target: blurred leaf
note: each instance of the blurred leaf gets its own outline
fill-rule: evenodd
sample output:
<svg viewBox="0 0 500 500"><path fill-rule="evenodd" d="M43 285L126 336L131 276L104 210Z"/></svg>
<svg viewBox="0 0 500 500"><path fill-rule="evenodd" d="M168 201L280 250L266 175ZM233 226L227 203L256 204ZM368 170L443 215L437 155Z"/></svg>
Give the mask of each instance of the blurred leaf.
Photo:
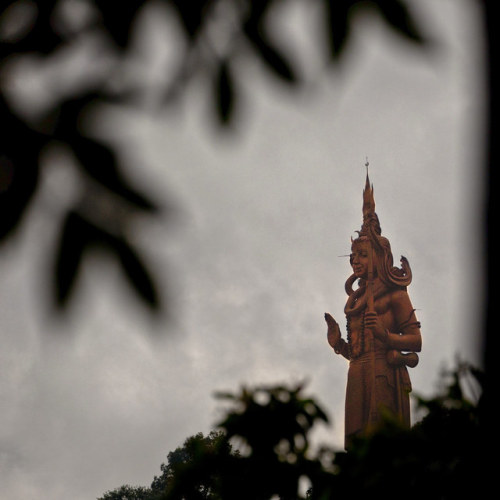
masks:
<svg viewBox="0 0 500 500"><path fill-rule="evenodd" d="M126 99L134 95L131 93L117 93L101 87L90 88L81 93L76 93L72 96L65 99L59 106L56 118L57 122L53 135L59 140L66 142L70 142L77 136L83 133L82 126L82 122L86 112L101 105L112 104L126 104Z"/></svg>
<svg viewBox="0 0 500 500"><path fill-rule="evenodd" d="M415 42L423 42L424 40L413 17L411 16L405 1L401 0L377 0L376 3L382 15L391 27L404 36Z"/></svg>
<svg viewBox="0 0 500 500"><path fill-rule="evenodd" d="M272 70L273 73L288 83L296 83L297 79L291 64L287 60L283 54L276 48L273 45L264 33L260 26L253 22L247 22L244 26L244 31L246 35L267 67Z"/></svg>
<svg viewBox="0 0 500 500"><path fill-rule="evenodd" d="M221 122L225 125L229 123L233 115L235 96L234 87L234 83L228 60L223 60L220 64L217 72L215 76L215 90L218 116Z"/></svg>
<svg viewBox="0 0 500 500"><path fill-rule="evenodd" d="M338 58L344 49L350 31L349 26L349 11L352 5L357 0L325 0L327 30L331 54L334 58Z"/></svg>
<svg viewBox="0 0 500 500"><path fill-rule="evenodd" d="M38 185L39 171L38 155L45 142L45 138L31 129L16 117L12 113L5 101L2 94L0 94L0 116L2 116L2 134L0 138L0 212L2 216L0 220L0 239L5 239L19 224L33 196Z"/></svg>
<svg viewBox="0 0 500 500"><path fill-rule="evenodd" d="M152 309L158 309L159 305L159 301L155 285L149 272L139 256L133 248L123 239L117 239L113 241L113 246L119 257L124 271L132 286L142 300L146 302Z"/></svg>
<svg viewBox="0 0 500 500"><path fill-rule="evenodd" d="M75 134L69 141L72 148L81 165L92 178L136 207L148 211L155 211L156 207L154 203L136 189L129 185L121 173L114 153L110 148L91 139Z"/></svg>
<svg viewBox="0 0 500 500"><path fill-rule="evenodd" d="M111 234L87 219L76 211L72 210L67 215L62 227L59 246L56 260L55 279L57 304L62 307L67 304L73 290L77 277L82 265L83 253L91 247L100 247L112 252L119 258L125 275L135 291L151 308L155 309L159 308L159 301L155 286L149 272L136 251L132 249L129 243L122 238Z"/></svg>
<svg viewBox="0 0 500 500"><path fill-rule="evenodd" d="M30 202L34 194L38 184L39 176L38 159L36 155L20 154L10 151L6 154L4 151L0 151L0 211L2 215L0 222L0 240L4 239L11 234L18 226L26 212ZM29 147L29 141L26 141L27 147Z"/></svg>
<svg viewBox="0 0 500 500"><path fill-rule="evenodd" d="M273 4L280 2L282 0L252 0L249 2L250 12L250 20L257 24L263 21L268 12Z"/></svg>
<svg viewBox="0 0 500 500"><path fill-rule="evenodd" d="M27 6L21 6L21 8L26 7L32 7L36 4L36 15L32 27L28 30L24 36L12 43L5 41L0 44L0 55L4 56L9 54L18 53L36 52L46 54L48 54L55 50L63 41L59 35L54 31L51 23L53 12L58 0L39 0ZM2 15L8 15L7 9ZM15 5L10 6L15 8Z"/></svg>
<svg viewBox="0 0 500 500"><path fill-rule="evenodd" d="M67 215L62 226L58 251L56 257L55 282L56 302L58 306L66 306L73 290L81 265L84 250L93 242L98 238L99 231L96 227L74 211L70 211Z"/></svg>
<svg viewBox="0 0 500 500"><path fill-rule="evenodd" d="M9 44L12 47L15 43L23 38L31 29L38 13L36 6L33 2L13 0L3 0L0 5L0 45L4 44L6 48Z"/></svg>
<svg viewBox="0 0 500 500"><path fill-rule="evenodd" d="M332 57L337 58L341 55L346 45L349 38L351 21L355 11L354 7L367 7L374 6L391 28L395 30L401 35L415 42L423 42L424 40L404 0L324 0L326 12L327 27L330 46L330 50Z"/></svg>
<svg viewBox="0 0 500 500"><path fill-rule="evenodd" d="M173 5L177 11L181 19L184 28L189 38L193 39L195 38L204 22L207 9L212 2L212 0L166 0L168 3Z"/></svg>
<svg viewBox="0 0 500 500"><path fill-rule="evenodd" d="M105 102L102 92L90 92L67 101L60 107L57 126L54 133L56 138L67 143L72 149L86 173L98 182L136 207L148 211L154 211L158 208L147 196L129 184L121 172L116 156L110 148L90 138L83 136L80 125L84 112L91 106Z"/></svg>
<svg viewBox="0 0 500 500"><path fill-rule="evenodd" d="M94 0L101 13L103 25L119 47L126 48L129 41L132 27L138 11L149 0Z"/></svg>
<svg viewBox="0 0 500 500"><path fill-rule="evenodd" d="M57 123L54 132L54 137L62 141L68 142L73 138L81 133L80 125L84 111L92 105L97 104L102 101L102 93L93 91L87 91L82 94L69 97L63 101L59 107L57 118Z"/></svg>

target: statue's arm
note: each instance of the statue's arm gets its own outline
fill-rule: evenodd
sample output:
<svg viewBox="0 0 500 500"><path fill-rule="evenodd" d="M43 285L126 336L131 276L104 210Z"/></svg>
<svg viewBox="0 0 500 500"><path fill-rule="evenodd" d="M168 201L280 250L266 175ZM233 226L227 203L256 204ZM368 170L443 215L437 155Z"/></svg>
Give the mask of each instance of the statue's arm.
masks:
<svg viewBox="0 0 500 500"><path fill-rule="evenodd" d="M328 328L327 333L327 338L328 342L337 354L340 354L349 360L349 351L347 342L341 338L341 334L340 329L338 323L334 319L329 313L325 313L325 320L327 323Z"/></svg>
<svg viewBox="0 0 500 500"><path fill-rule="evenodd" d="M387 332L387 343L389 348L401 351L421 352L422 342L420 324L416 318L415 311L413 307L408 294L406 291L401 290L394 293L391 301L395 320L399 327L398 332Z"/></svg>

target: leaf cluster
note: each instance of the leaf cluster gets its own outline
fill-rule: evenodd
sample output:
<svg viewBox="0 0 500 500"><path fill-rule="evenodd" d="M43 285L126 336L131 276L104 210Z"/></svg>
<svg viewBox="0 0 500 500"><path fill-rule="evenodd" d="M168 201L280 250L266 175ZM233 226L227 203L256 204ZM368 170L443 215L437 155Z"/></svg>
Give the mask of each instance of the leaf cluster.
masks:
<svg viewBox="0 0 500 500"><path fill-rule="evenodd" d="M301 484L304 480L311 482L317 477L329 473L324 470L321 458L327 452L326 448L316 455L310 452L310 433L313 427L322 422L326 424L328 420L326 413L314 399L303 395L302 384L294 387L278 386L249 389L243 388L239 394L219 394L219 397L227 399L232 402L234 408L228 412L225 419L219 423L228 439L238 444L244 454L235 461L233 468L236 473L228 484L223 484L218 498L267 499L275 495L282 499L300 499L299 491Z"/></svg>

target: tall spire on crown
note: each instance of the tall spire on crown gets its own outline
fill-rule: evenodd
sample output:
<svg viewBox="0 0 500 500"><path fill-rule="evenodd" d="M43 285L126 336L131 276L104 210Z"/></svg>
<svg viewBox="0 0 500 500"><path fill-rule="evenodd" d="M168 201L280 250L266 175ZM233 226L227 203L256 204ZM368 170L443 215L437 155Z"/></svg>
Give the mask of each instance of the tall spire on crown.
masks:
<svg viewBox="0 0 500 500"><path fill-rule="evenodd" d="M368 170L369 164L367 159L365 165L366 167L366 177L365 186L363 192L363 205L362 209L363 217L363 222L361 230L359 234L365 236L381 235L381 230L377 214L375 212L375 205L373 184L370 183Z"/></svg>
<svg viewBox="0 0 500 500"><path fill-rule="evenodd" d="M370 184L368 169L369 165L368 159L365 164L366 168L366 176L365 187L363 191L363 219L367 218L371 214L375 213L375 205L373 185Z"/></svg>

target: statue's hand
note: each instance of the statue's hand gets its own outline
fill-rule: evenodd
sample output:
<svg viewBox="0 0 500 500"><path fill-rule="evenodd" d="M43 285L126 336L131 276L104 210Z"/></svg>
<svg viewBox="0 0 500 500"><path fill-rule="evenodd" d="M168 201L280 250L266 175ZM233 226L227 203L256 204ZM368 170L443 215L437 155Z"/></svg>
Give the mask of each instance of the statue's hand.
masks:
<svg viewBox="0 0 500 500"><path fill-rule="evenodd" d="M366 329L372 330L374 337L378 338L381 341L385 343L388 339L388 335L387 331L384 327L377 313L373 311L365 312L364 321L364 325Z"/></svg>
<svg viewBox="0 0 500 500"><path fill-rule="evenodd" d="M341 336L339 325L329 313L325 313L324 317L326 322L328 326L327 335L327 339L332 348L336 349L335 348L340 340Z"/></svg>

